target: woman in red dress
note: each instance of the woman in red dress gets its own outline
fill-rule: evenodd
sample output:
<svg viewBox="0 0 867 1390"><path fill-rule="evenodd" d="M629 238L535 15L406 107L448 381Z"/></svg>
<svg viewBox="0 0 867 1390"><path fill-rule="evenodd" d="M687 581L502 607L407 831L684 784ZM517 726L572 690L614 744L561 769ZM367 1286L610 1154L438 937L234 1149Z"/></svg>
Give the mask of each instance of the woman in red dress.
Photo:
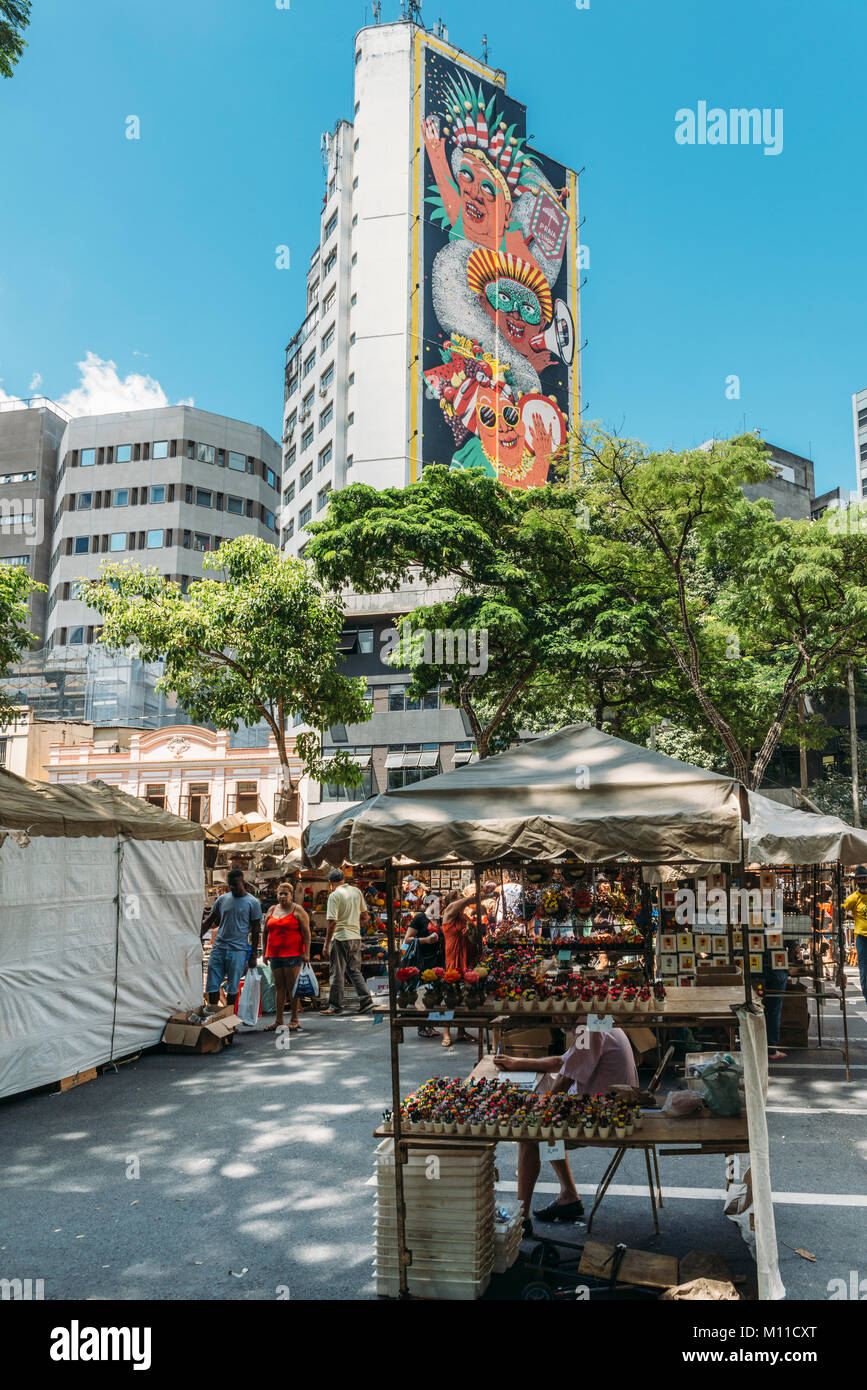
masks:
<svg viewBox="0 0 867 1390"><path fill-rule="evenodd" d="M302 964L309 961L311 935L308 914L301 905L292 901L293 888L289 882L282 882L278 887L278 903L269 911L264 926L264 957L271 964L276 990L276 1018L274 1023L266 1027L264 1031L275 1031L284 1027L284 1006L288 994L291 1005L289 1032L302 1031L298 1019L298 1000L292 992Z"/></svg>
<svg viewBox="0 0 867 1390"><path fill-rule="evenodd" d="M480 957L470 933L470 923L468 919L468 910L475 901L475 889L466 895L459 889L455 889L446 901L441 922L445 952L445 969L463 972L471 968ZM460 1026L455 1042L472 1042L476 1041L464 1028ZM452 1046L451 1030L446 1026L443 1030L442 1047Z"/></svg>

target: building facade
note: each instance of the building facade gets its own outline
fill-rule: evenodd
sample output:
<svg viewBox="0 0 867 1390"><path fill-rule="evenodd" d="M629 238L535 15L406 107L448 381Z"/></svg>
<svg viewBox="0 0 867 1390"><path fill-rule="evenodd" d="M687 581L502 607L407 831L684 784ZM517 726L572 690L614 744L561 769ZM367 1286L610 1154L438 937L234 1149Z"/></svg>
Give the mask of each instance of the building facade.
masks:
<svg viewBox="0 0 867 1390"><path fill-rule="evenodd" d="M34 581L48 586L52 548L52 529L59 445L69 418L56 404L41 397L27 400L0 401L0 563L24 566ZM31 596L28 627L38 648L45 639L48 595L39 591Z"/></svg>
<svg viewBox="0 0 867 1390"><path fill-rule="evenodd" d="M45 781L65 784L85 782L98 779L171 812L205 825L237 812L256 814L265 820L275 820L281 773L279 756L273 739L261 734L254 739L246 729L236 734L187 725L155 730L119 729L95 729L91 737L77 744L54 742L49 749ZM299 790L296 825L305 824L307 790L300 763L290 745L290 767Z"/></svg>
<svg viewBox="0 0 867 1390"><path fill-rule="evenodd" d="M858 500L867 498L867 388L852 394L853 427L856 471L856 493Z"/></svg>
<svg viewBox="0 0 867 1390"><path fill-rule="evenodd" d="M308 264L305 319L290 341L286 356L281 541L288 552L303 552L306 524L326 508L330 491L356 481L382 488L409 484L429 462L483 467L509 485L530 486L547 478L551 459L580 413L577 175L529 147L525 107L506 94L505 75L409 21L366 27L356 37L353 117L322 139L327 174L319 241Z"/></svg>
<svg viewBox="0 0 867 1390"><path fill-rule="evenodd" d="M0 726L0 767L20 777L35 781L48 781L47 767L52 743L69 747L91 741L94 736L93 725L72 720L40 719L31 708L21 707L6 725Z"/></svg>
<svg viewBox="0 0 867 1390"><path fill-rule="evenodd" d="M62 436L56 486L46 633L47 644L55 655L91 644L100 617L76 597L77 581L97 578L102 562L129 559L158 570L186 590L191 581L202 578L202 555L238 535L253 534L276 545L281 465L279 444L261 428L187 406L178 406L78 418L68 423Z"/></svg>

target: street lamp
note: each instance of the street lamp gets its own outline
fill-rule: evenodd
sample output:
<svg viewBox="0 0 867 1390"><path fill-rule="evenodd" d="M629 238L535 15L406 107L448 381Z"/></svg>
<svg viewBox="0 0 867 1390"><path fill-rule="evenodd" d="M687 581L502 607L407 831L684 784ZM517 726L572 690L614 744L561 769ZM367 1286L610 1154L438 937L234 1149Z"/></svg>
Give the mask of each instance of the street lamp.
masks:
<svg viewBox="0 0 867 1390"><path fill-rule="evenodd" d="M652 724L650 730L650 743L649 745L650 751L656 752L656 736L658 731L667 731L673 727L671 720L665 717L657 724Z"/></svg>

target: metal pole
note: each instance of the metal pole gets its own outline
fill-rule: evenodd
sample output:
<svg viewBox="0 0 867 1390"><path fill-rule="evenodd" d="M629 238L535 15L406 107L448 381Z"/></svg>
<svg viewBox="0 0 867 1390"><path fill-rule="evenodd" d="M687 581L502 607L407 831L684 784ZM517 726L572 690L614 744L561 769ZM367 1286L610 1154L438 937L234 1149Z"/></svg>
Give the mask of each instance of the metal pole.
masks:
<svg viewBox="0 0 867 1390"><path fill-rule="evenodd" d="M824 973L821 964L821 951L816 949L821 939L817 932L818 902L818 866L814 864L812 868L811 938L811 950L817 1024L817 1047L821 1050L823 1046L822 1035L822 1006L824 1001L823 990Z"/></svg>
<svg viewBox="0 0 867 1390"><path fill-rule="evenodd" d="M861 828L858 763L857 722L855 699L854 670L853 663L849 662L847 666L847 679L850 737L850 750L852 793L853 813L853 825L857 828Z"/></svg>
<svg viewBox="0 0 867 1390"><path fill-rule="evenodd" d="M401 1032L397 1017L397 996L395 972L399 963L395 937L394 905L395 871L390 859L386 867L386 917L388 957L390 1058L392 1089L392 1117L394 1160L397 1239L399 1274L399 1297L408 1298L408 1279L407 1272L411 1259L406 1247L406 1213L404 1193L403 1166L407 1158L407 1144L402 1135L400 1114L401 1098L399 1048Z"/></svg>
<svg viewBox="0 0 867 1390"><path fill-rule="evenodd" d="M806 744L804 734L800 731L799 737L800 790L804 793L808 791L807 760ZM797 709L799 725L802 731L805 723L804 695L799 692Z"/></svg>
<svg viewBox="0 0 867 1390"><path fill-rule="evenodd" d="M843 872L842 865L839 860L835 867L835 904L836 934L839 959L838 971L841 993L841 1004L844 1039L844 1058L847 1084L851 1082L847 1011L846 1006L846 986L845 963L846 957L845 934L843 924Z"/></svg>

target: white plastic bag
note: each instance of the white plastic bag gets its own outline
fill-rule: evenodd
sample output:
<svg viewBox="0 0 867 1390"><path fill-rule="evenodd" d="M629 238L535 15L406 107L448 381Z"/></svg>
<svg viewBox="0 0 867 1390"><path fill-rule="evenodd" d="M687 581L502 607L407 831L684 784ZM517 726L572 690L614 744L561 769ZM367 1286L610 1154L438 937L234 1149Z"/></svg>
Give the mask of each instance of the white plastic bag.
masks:
<svg viewBox="0 0 867 1390"><path fill-rule="evenodd" d="M238 1016L240 1021L250 1026L255 1026L258 1022L261 993L261 976L257 967L248 968L238 1006Z"/></svg>
<svg viewBox="0 0 867 1390"><path fill-rule="evenodd" d="M305 962L301 967L292 990L292 997L309 998L317 997L319 993L318 981L314 970L309 962Z"/></svg>

